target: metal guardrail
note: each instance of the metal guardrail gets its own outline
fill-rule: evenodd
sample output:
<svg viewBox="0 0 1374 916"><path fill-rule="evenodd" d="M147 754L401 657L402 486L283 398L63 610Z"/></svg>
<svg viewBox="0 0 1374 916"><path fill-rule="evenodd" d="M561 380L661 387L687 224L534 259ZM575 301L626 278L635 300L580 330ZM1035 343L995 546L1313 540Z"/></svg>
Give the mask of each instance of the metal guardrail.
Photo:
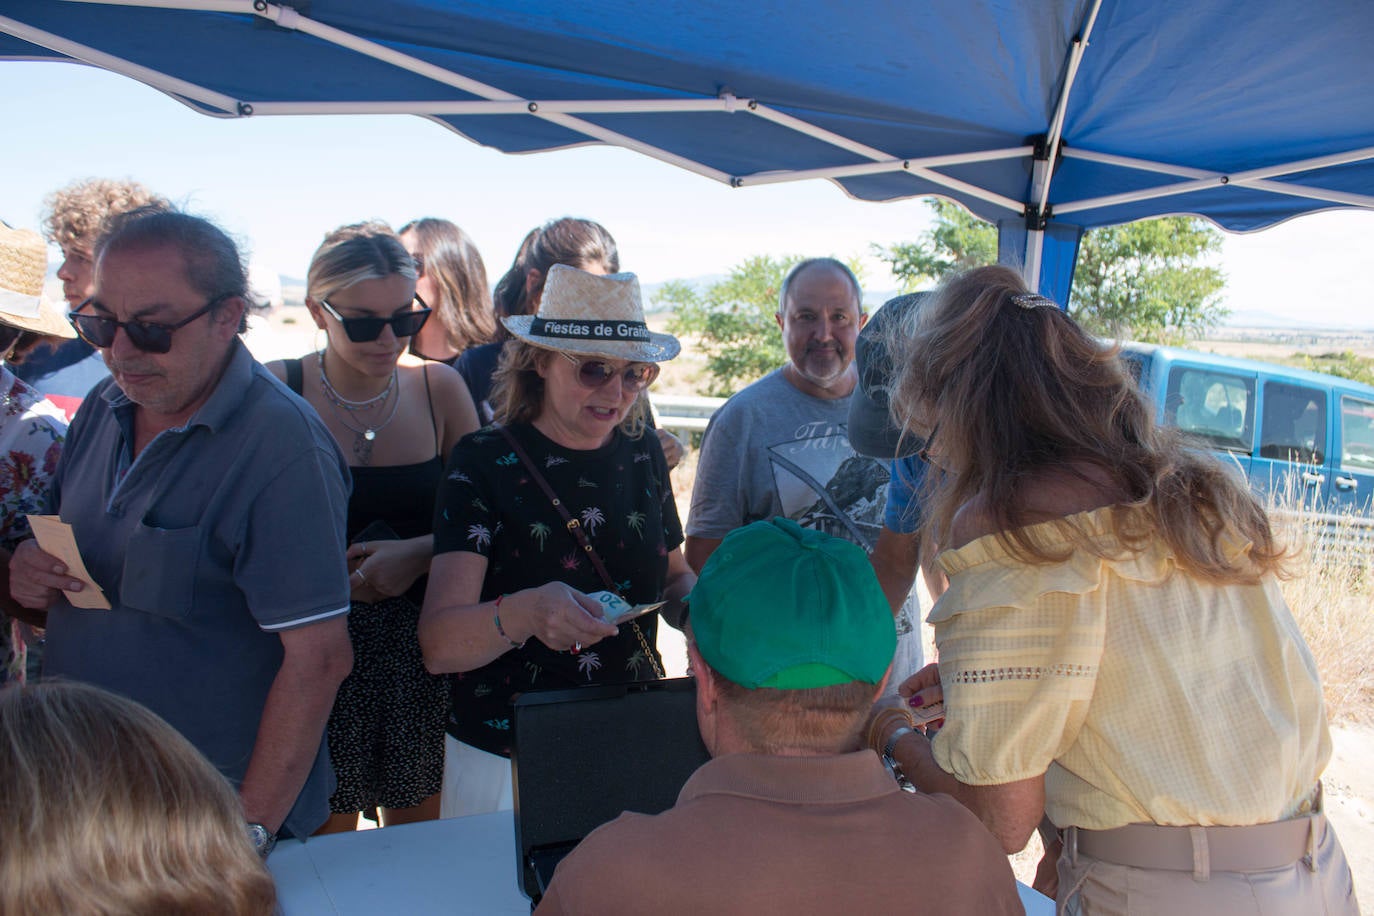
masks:
<svg viewBox="0 0 1374 916"><path fill-rule="evenodd" d="M1310 533L1313 540L1312 547L1317 550L1361 554L1374 553L1374 518L1346 513L1298 512L1290 510L1271 510L1271 515L1277 521L1300 526Z"/></svg>
<svg viewBox="0 0 1374 916"><path fill-rule="evenodd" d="M725 402L726 398L652 394L650 399L655 421L659 427L675 433L681 432L689 434L704 432L712 416Z"/></svg>

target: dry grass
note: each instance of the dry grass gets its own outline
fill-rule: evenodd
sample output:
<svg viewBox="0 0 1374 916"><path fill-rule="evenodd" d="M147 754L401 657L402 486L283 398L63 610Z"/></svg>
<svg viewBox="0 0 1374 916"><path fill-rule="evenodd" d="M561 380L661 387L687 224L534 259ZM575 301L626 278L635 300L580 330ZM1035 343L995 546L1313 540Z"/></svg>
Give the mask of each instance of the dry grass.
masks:
<svg viewBox="0 0 1374 916"><path fill-rule="evenodd" d="M1280 498L1270 510L1280 537L1295 551L1291 577L1282 583L1282 590L1315 658L1322 681L1329 720L1365 724L1374 722L1374 551L1324 548L1317 544L1318 525L1292 512L1293 502Z"/></svg>

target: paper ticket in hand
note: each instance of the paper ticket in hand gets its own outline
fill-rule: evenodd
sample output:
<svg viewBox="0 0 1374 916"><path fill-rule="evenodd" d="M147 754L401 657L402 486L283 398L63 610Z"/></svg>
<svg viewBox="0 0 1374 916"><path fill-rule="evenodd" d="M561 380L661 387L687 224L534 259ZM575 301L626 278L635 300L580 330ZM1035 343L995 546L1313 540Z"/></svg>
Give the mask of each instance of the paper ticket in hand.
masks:
<svg viewBox="0 0 1374 916"><path fill-rule="evenodd" d="M927 705L911 709L910 713L913 721L917 727L923 727L945 716L945 708L942 700Z"/></svg>
<svg viewBox="0 0 1374 916"><path fill-rule="evenodd" d="M82 581L85 586L81 591L63 591L69 602L75 607L90 609L110 609L110 604L99 587L93 581L82 560L70 525L62 522L58 516L27 515L31 528L40 548L57 559L66 566L68 577Z"/></svg>
<svg viewBox="0 0 1374 916"><path fill-rule="evenodd" d="M662 607L666 602L658 602L631 606L627 601L612 592L603 590L588 595L598 601L602 608L603 619L615 626L637 617L654 611Z"/></svg>

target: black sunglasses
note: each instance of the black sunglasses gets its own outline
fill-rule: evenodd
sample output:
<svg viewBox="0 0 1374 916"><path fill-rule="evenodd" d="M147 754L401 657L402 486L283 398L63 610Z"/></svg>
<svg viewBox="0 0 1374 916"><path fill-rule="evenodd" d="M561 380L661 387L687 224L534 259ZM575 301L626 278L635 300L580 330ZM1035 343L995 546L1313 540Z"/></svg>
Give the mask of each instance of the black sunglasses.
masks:
<svg viewBox="0 0 1374 916"><path fill-rule="evenodd" d="M106 316L81 313L89 306L104 308L96 299L90 297L68 314L68 319L81 338L96 348L105 349L112 346L118 330L123 329L129 341L136 348L147 353L164 354L171 350L173 332L204 316L220 304L237 294L227 293L211 299L200 309L175 324L152 323L136 320L121 322Z"/></svg>
<svg viewBox="0 0 1374 916"><path fill-rule="evenodd" d="M560 351L560 355L572 362L577 368L577 380L584 388L593 389L602 387L617 375L621 376L623 389L630 391L638 391L648 387L658 376L660 367L653 363L632 363L622 369L610 362L603 360L578 358Z"/></svg>
<svg viewBox="0 0 1374 916"><path fill-rule="evenodd" d="M379 338L386 326L390 325L396 338L407 338L413 336L422 328L432 311L417 294L410 305L418 303L420 308L396 314L389 318L366 317L346 318L324 299L319 300L322 307L328 314L340 322L349 340L356 343L371 342Z"/></svg>

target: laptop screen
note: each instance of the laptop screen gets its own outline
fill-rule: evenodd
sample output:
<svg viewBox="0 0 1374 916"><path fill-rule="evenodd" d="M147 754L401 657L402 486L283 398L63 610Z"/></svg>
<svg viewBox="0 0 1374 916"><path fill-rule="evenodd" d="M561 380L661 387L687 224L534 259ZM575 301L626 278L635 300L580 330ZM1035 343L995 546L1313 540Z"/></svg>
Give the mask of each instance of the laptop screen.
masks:
<svg viewBox="0 0 1374 916"><path fill-rule="evenodd" d="M695 712L695 682L690 677L666 680L525 693L515 699L512 720L513 795L517 852L523 892L537 902L558 862L588 833L626 811L655 814L672 807L688 777L709 758L698 731Z"/></svg>

